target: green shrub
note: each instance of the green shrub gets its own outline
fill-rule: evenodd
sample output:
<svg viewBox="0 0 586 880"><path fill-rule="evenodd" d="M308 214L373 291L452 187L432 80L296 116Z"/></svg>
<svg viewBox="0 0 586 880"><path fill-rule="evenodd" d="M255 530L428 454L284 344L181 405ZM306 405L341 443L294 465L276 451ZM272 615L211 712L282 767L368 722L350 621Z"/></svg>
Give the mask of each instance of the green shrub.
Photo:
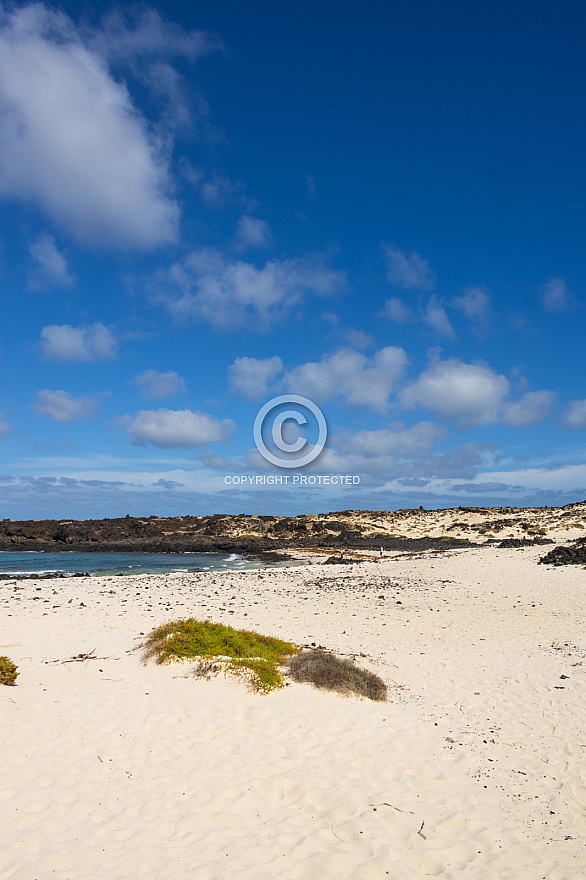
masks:
<svg viewBox="0 0 586 880"><path fill-rule="evenodd" d="M265 693L284 686L284 681L278 665L300 650L297 645L272 637L245 630L238 630L225 625L189 618L160 625L149 634L144 645L143 661L153 658L159 664L205 658L203 669L205 675L216 674L220 671L244 677L253 691ZM196 675L202 674L196 668Z"/></svg>
<svg viewBox="0 0 586 880"><path fill-rule="evenodd" d="M387 687L382 679L375 674L356 666L353 661L339 658L325 651L317 649L316 650L299 653L288 662L290 677L295 681L312 683L315 687L335 691L342 694L354 694L366 697L375 701L384 701L387 697Z"/></svg>
<svg viewBox="0 0 586 880"><path fill-rule="evenodd" d="M7 685L12 685L14 684L19 673L16 671L18 667L6 656L0 656L0 684Z"/></svg>

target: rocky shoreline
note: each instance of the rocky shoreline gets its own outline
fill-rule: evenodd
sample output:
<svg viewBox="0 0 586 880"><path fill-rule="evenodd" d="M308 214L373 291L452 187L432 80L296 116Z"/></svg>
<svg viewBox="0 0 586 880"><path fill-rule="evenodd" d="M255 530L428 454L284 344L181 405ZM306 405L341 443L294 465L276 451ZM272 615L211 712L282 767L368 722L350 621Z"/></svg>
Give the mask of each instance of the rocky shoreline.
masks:
<svg viewBox="0 0 586 880"><path fill-rule="evenodd" d="M282 555L289 548L309 549L332 548L388 551L442 549L473 545L469 539L448 536L411 538L374 530L361 524L333 519L336 514L327 514L314 519L310 517L232 516L213 515L208 517L142 518L127 517L114 519L79 521L0 521L0 550L11 550L103 552L155 552L159 553L204 552L235 553L248 556Z"/></svg>
<svg viewBox="0 0 586 880"><path fill-rule="evenodd" d="M290 517L263 515L226 515L163 517L124 517L96 520L56 520L0 521L0 551L45 551L182 553L189 552L235 553L269 562L283 561L291 550L330 551L337 555L357 551L412 552L477 547L523 548L543 544L566 544L583 538L586 527L586 501L557 508L463 508L428 510L422 508L392 511L347 510ZM559 565L562 559L583 561L582 548L573 553L566 548L556 558Z"/></svg>

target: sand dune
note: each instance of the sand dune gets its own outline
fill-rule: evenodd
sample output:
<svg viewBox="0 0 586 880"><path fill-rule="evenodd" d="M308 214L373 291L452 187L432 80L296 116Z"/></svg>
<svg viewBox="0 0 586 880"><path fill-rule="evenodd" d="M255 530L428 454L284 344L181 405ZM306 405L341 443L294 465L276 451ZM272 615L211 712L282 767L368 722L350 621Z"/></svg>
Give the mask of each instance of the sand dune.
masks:
<svg viewBox="0 0 586 880"><path fill-rule="evenodd" d="M307 566L262 571L8 582L0 584L0 651L19 664L18 686L1 688L0 876L17 880L95 880L244 878L250 880L425 878L578 880L586 875L585 702L584 569L537 566L540 549L502 550L483 548L344 566ZM342 698L297 683L267 697L255 696L234 680L195 680L185 665L143 666L136 646L155 623L191 614L290 638L302 644L323 644L379 673L390 687L387 704ZM63 662L91 651L96 660Z"/></svg>

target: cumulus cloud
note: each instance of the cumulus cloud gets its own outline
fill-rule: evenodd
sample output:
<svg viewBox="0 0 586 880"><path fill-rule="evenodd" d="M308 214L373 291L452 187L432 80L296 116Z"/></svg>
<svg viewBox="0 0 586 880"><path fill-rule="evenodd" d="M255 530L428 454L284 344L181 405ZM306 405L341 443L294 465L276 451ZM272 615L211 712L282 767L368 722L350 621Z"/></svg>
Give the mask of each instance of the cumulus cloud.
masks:
<svg viewBox="0 0 586 880"><path fill-rule="evenodd" d="M370 358L359 352L345 348L324 356L319 362L310 362L297 366L285 374L284 381L290 393L303 395L321 402L341 396L349 406L364 406L383 415L388 410L389 398L404 373L407 363L407 355L402 348L389 346L378 351Z"/></svg>
<svg viewBox="0 0 586 880"><path fill-rule="evenodd" d="M382 429L353 432L347 431L331 434L327 447L315 462L303 469L309 472L361 474L361 485L374 487L389 494L390 482L396 486L423 487L428 490L447 479L470 480L476 479L479 467L493 464L495 444L472 443L438 452L435 447L449 438L446 427L429 422L419 422L407 428L398 421ZM248 463L251 470L259 469L258 459L251 452Z"/></svg>
<svg viewBox="0 0 586 880"><path fill-rule="evenodd" d="M479 467L485 467L493 463L496 447L494 443L483 443L473 442L457 447L453 447L442 452L433 452L407 463L404 469L405 476L409 475L414 478L425 476L429 479L474 479Z"/></svg>
<svg viewBox="0 0 586 880"><path fill-rule="evenodd" d="M83 418L95 416L97 407L102 397L109 396L109 392L103 392L97 395L90 394L74 398L67 392L63 390L54 390L43 389L38 392L35 402L31 405L38 415L49 417L55 421L68 424Z"/></svg>
<svg viewBox="0 0 586 880"><path fill-rule="evenodd" d="M72 361L77 361L89 363L113 359L117 356L117 344L112 331L99 321L89 326L83 325L73 326L68 324L60 325L48 325L42 329L40 342L43 357L48 360L63 362Z"/></svg>
<svg viewBox="0 0 586 880"><path fill-rule="evenodd" d="M478 328L483 328L487 323L490 306L490 299L486 292L480 288L476 287L472 287L461 296L457 297L453 300L453 306L462 311L467 319Z"/></svg>
<svg viewBox="0 0 586 880"><path fill-rule="evenodd" d="M497 374L488 366L480 363L467 364L455 359L444 361L435 361L416 380L404 389L401 396L406 407L423 406L443 421L457 421L467 426L478 425L486 425L497 421L504 402L510 391L510 384L506 377Z"/></svg>
<svg viewBox="0 0 586 880"><path fill-rule="evenodd" d="M537 423L547 415L556 397L551 391L528 392L519 401L510 401L511 384L507 378L497 373L484 363L465 363L455 358L443 361L435 359L421 375L401 392L402 403L407 407L424 406L442 421L459 423L463 427L481 426L501 422L513 426L523 426Z"/></svg>
<svg viewBox="0 0 586 880"><path fill-rule="evenodd" d="M176 239L179 216L178 205L171 195L169 171L162 135L156 136L133 104L127 87L113 78L105 56L115 54L116 42L111 33L98 41L95 33L81 32L65 14L36 3L3 14L0 25L0 197L37 204L53 220L84 244L147 249ZM118 40L119 51L136 53L159 50L162 42L170 43L168 30L158 37L152 25Z"/></svg>
<svg viewBox="0 0 586 880"><path fill-rule="evenodd" d="M29 290L38 291L56 287L61 288L71 287L75 283L75 278L68 270L66 258L58 249L52 236L45 234L32 243L29 249L30 254L37 264L36 268L29 276L27 286Z"/></svg>
<svg viewBox="0 0 586 880"><path fill-rule="evenodd" d="M12 429L10 425L4 418L0 410L0 438L10 433Z"/></svg>
<svg viewBox="0 0 586 880"><path fill-rule="evenodd" d="M199 447L215 442L226 443L235 429L235 423L231 419L219 420L202 412L187 410L176 411L161 408L157 410L141 411L134 417L126 417L122 422L131 441L139 445L150 444L159 448L178 448L187 449Z"/></svg>
<svg viewBox="0 0 586 880"><path fill-rule="evenodd" d="M266 359L258 359L250 357L238 357L229 368L229 378L232 389L241 393L250 400L257 400L266 396L270 387L283 368L283 363L280 357L276 356Z"/></svg>
<svg viewBox="0 0 586 880"><path fill-rule="evenodd" d="M236 247L241 251L251 248L266 248L271 246L272 242L272 237L268 223L264 220L247 215L242 215L239 219L235 239Z"/></svg>
<svg viewBox="0 0 586 880"><path fill-rule="evenodd" d="M153 369L148 369L135 376L132 382L139 387L141 396L148 400L164 399L172 395L185 394L187 390L184 379L178 375L175 371L160 372Z"/></svg>
<svg viewBox="0 0 586 880"><path fill-rule="evenodd" d="M586 400L576 400L569 403L565 411L563 421L565 426L572 429L582 429L586 428Z"/></svg>
<svg viewBox="0 0 586 880"><path fill-rule="evenodd" d="M350 453L368 458L375 458L391 456L410 456L417 451L432 449L436 443L447 438L448 433L445 427L429 422L420 422L406 429L399 421L384 429L359 431L353 434L346 433L336 436L336 448L344 453Z"/></svg>
<svg viewBox="0 0 586 880"><path fill-rule="evenodd" d="M428 302L424 314L424 320L435 332L452 340L456 338L455 332L444 308L438 301L436 297L432 295Z"/></svg>
<svg viewBox="0 0 586 880"><path fill-rule="evenodd" d="M543 307L546 311L553 312L557 312L566 311L569 305L570 298L568 289L564 280L560 278L552 278L539 289L539 293Z"/></svg>
<svg viewBox="0 0 586 880"><path fill-rule="evenodd" d="M381 317L387 318L397 323L406 323L416 321L417 317L416 313L411 309L399 298L390 298L385 303L381 312Z"/></svg>
<svg viewBox="0 0 586 880"><path fill-rule="evenodd" d="M415 251L409 253L402 251L394 244L390 244L383 247L387 269L387 277L391 284L408 289L429 290L434 289L436 277L427 260Z"/></svg>
<svg viewBox="0 0 586 880"><path fill-rule="evenodd" d="M504 407L503 420L505 424L516 427L533 425L543 420L550 412L556 400L556 394L550 391L542 390L543 391L530 392L526 393L519 401L508 402Z"/></svg>
<svg viewBox="0 0 586 880"><path fill-rule="evenodd" d="M248 262L229 259L216 250L204 248L190 254L183 262L174 264L170 269L160 271L143 283L153 301L163 303L178 320L190 318L208 323L215 328L229 330L245 326L251 330L265 331L275 322L281 320L308 295L321 296L333 293L346 285L345 273L329 269L321 255L313 255L303 258L284 260L270 260L260 269Z"/></svg>

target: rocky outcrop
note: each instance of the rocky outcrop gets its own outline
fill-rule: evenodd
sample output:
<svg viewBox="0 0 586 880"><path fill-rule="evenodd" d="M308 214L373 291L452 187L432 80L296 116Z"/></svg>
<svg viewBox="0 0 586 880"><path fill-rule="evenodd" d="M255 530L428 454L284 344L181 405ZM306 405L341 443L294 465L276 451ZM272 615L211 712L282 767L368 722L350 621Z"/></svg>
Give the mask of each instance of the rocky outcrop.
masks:
<svg viewBox="0 0 586 880"><path fill-rule="evenodd" d="M368 516L357 522L355 512L348 512L348 520L341 519L341 513L316 516L281 517L269 516L231 516L218 514L205 517L147 518L126 517L113 519L78 521L61 520L0 522L0 550L36 550L57 551L61 550L126 552L131 551L156 552L216 552L255 555L293 547L314 548L366 549L392 551L458 547L469 543L467 539L448 537L414 539L394 536L381 531L374 531Z"/></svg>
<svg viewBox="0 0 586 880"><path fill-rule="evenodd" d="M539 564L547 564L557 566L575 564L586 565L586 538L581 538L568 545L561 545L554 548L547 554L539 559Z"/></svg>
<svg viewBox="0 0 586 880"><path fill-rule="evenodd" d="M353 549L418 552L423 549L448 549L479 544L507 547L527 547L553 539L557 542L577 536L586 526L586 501L559 508L491 508L463 507L441 510L427 510L422 507L402 510L345 510L291 517L268 515L229 515L220 513L207 516L155 517L124 517L95 520L0 521L0 550L48 550L176 552L199 552L212 551L253 555L297 547L303 549L332 549L338 556L340 551Z"/></svg>
<svg viewBox="0 0 586 880"><path fill-rule="evenodd" d="M546 545L554 543L552 539L542 537L529 539L530 538L521 538L519 539L515 538L505 539L498 544L498 548L514 548L531 547L537 545Z"/></svg>

